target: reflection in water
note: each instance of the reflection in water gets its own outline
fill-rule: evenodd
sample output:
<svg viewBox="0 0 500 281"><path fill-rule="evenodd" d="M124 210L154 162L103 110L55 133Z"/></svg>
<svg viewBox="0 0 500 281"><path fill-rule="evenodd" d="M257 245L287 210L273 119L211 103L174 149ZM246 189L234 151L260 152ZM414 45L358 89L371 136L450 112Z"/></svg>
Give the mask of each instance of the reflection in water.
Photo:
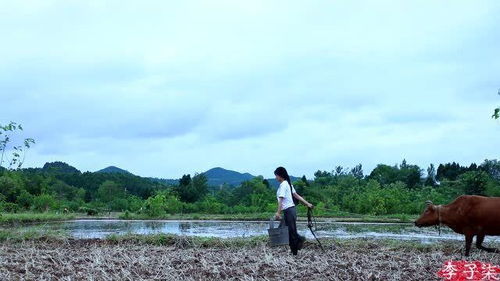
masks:
<svg viewBox="0 0 500 281"><path fill-rule="evenodd" d="M190 224L185 222L183 222L179 224L179 228L181 232L187 232L190 228Z"/></svg>
<svg viewBox="0 0 500 281"><path fill-rule="evenodd" d="M245 237L261 235L267 235L268 222L218 221L175 221L149 220L145 221L137 220L72 220L74 221L55 222L23 226L27 229L34 227L48 230L65 231L75 238L102 238L111 234L154 234L161 233L192 236L219 237L223 238L236 237ZM418 228L410 224L384 223L332 223L317 223L317 234L321 237L331 237L340 239L359 238L386 238L402 240L413 240L430 243L440 240L463 240L463 236L453 233L449 228L443 227L440 237L435 228ZM299 222L297 226L300 233L311 239L313 238L305 223ZM500 238L486 237L490 241L500 241Z"/></svg>

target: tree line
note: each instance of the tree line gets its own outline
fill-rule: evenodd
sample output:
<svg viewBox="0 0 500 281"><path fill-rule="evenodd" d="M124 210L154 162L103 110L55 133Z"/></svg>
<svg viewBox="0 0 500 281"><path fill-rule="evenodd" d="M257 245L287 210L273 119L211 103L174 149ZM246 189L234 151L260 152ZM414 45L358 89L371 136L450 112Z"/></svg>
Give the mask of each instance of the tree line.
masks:
<svg viewBox="0 0 500 281"><path fill-rule="evenodd" d="M202 174L183 175L176 184L168 184L130 174L81 172L65 163L55 162L45 164L43 168L7 169L0 167L0 211L7 212L35 211L40 212L52 211L87 212L93 214L104 211L118 211L135 213L153 217L158 217L169 214L190 213L222 214L274 212L276 205L276 191L267 180L260 176L244 182L237 186L208 186L206 177ZM464 166L457 163L448 163L440 164L436 167L432 164L425 170L414 164L410 164L404 160L396 165L379 164L368 174L364 174L361 164L349 169L341 166L336 167L330 171L317 171L312 179L308 179L304 176L293 183L298 192L314 204L318 215L333 215L341 213L349 213L379 215L402 214L416 214L420 213L426 200L431 200L438 204L444 204L463 194L473 194L489 196L500 196L500 162L496 160L486 160L479 164Z"/></svg>

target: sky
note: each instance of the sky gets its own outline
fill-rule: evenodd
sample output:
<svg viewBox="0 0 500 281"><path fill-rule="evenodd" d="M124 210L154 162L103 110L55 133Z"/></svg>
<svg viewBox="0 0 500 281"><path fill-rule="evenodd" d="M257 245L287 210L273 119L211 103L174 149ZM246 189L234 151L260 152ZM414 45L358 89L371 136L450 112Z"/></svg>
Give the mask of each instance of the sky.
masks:
<svg viewBox="0 0 500 281"><path fill-rule="evenodd" d="M25 167L39 167L49 161L64 161L83 171L95 171L112 164L142 176L174 178L219 167L271 177L276 166L285 166L291 175L312 177L316 170L333 170L335 166L353 167L360 162L367 174L379 163L394 165L404 159L425 169L429 164L456 161L462 164L500 158L500 122L490 119L494 108L500 105L500 19L500 1L231 1L49 1L0 1L0 125L13 121L23 124L25 130L15 138L32 137L37 143L26 155Z"/></svg>

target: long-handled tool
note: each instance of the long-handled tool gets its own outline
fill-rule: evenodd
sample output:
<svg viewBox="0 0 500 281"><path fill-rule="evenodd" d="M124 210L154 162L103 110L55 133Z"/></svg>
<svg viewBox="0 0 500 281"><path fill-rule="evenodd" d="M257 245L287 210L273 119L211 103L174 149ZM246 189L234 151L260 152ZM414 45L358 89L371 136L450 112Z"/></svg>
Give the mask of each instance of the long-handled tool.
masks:
<svg viewBox="0 0 500 281"><path fill-rule="evenodd" d="M312 208L308 208L307 215L307 221L308 219L307 225L309 229L318 243L323 252L326 252L322 245L320 241L317 237L313 230L313 227L316 231L316 221L314 215L313 217L313 212Z"/></svg>

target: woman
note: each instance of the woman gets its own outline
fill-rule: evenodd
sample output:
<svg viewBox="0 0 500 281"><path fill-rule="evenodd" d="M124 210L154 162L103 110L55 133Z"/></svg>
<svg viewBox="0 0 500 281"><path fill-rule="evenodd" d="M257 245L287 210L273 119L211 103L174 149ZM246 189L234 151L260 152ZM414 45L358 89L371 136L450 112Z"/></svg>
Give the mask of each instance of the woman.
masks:
<svg viewBox="0 0 500 281"><path fill-rule="evenodd" d="M284 221L288 228L289 238L289 245L293 255L297 255L298 250L301 248L305 238L301 237L297 232L296 225L296 220L297 218L295 205L292 196L297 199L309 208L314 207L297 193L291 183L289 175L284 167L278 167L274 172L277 181L281 183L277 191L278 207L275 217L277 220L281 220L281 212L283 209L284 215Z"/></svg>

